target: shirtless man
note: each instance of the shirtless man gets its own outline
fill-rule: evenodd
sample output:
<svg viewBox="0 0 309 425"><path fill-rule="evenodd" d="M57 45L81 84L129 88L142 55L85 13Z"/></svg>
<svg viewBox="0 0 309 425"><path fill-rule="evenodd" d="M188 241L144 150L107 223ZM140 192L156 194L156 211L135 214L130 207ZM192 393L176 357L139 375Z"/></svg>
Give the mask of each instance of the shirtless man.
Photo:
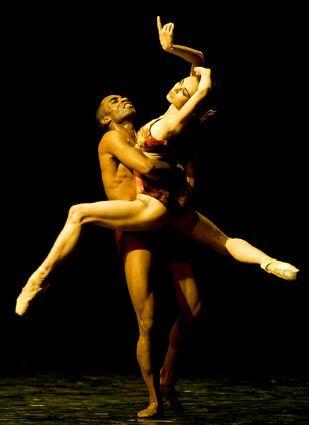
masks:
<svg viewBox="0 0 309 425"><path fill-rule="evenodd" d="M125 232L117 231L116 235L119 251L122 256L126 278L131 299L137 317L139 332L139 336L137 344L137 359L149 393L149 406L138 413L139 417L153 417L160 412L162 405L161 395L173 409L181 410L181 406L174 388L175 374L175 366L177 355L189 328L200 311L201 303L197 285L195 281L191 266L185 255L180 257L178 252L171 252L170 264L177 300L181 315L172 328L169 339L169 345L161 371L159 384L159 371L154 370L152 355L152 332L155 309L155 301L154 292L149 279L149 275L153 258L153 250L156 239L154 232ZM136 111L125 97L121 101L109 116L110 121L102 122L113 129L105 133L99 145L99 157L105 191L110 200L131 200L136 198L135 183L132 169L148 174L154 165L138 150L134 148L135 140L135 132L132 122ZM104 101L108 108L114 97L109 95ZM167 238L175 236L171 229ZM182 237L178 236L177 243L178 247ZM192 173L190 168L190 178L192 183ZM165 231L160 230L160 238Z"/></svg>

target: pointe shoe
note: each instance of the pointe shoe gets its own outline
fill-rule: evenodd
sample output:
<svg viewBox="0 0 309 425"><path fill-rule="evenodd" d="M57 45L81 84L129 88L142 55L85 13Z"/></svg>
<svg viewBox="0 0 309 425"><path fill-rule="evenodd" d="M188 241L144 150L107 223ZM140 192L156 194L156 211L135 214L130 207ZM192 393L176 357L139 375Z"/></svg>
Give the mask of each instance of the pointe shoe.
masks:
<svg viewBox="0 0 309 425"><path fill-rule="evenodd" d="M15 311L17 315L21 316L25 314L30 306L30 305L32 301L39 293L43 293L44 292L48 289L50 285L48 283L44 282L43 286L42 286L38 288L27 288L27 285L23 288L17 299L16 304Z"/></svg>
<svg viewBox="0 0 309 425"><path fill-rule="evenodd" d="M273 274L280 278L287 280L296 280L299 269L290 264L285 262L279 261L276 259L268 257L269 258L264 259L260 266L260 267L268 273Z"/></svg>

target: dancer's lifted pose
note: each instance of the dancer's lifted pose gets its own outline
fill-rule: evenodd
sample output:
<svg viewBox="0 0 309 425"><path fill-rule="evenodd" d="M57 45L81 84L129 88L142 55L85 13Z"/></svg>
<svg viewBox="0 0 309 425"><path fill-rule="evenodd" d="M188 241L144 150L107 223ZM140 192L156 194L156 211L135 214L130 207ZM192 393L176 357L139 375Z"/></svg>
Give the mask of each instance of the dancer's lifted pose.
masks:
<svg viewBox="0 0 309 425"><path fill-rule="evenodd" d="M241 239L229 238L205 217L188 206L185 186L177 179L171 179L154 182L144 177L152 170L152 162L146 160L140 149L158 158L173 162L170 148L172 139L181 132L211 88L210 68L195 67L192 75L182 80L173 87L167 96L170 106L165 114L143 127L137 136L137 148L133 147L136 135L132 122L136 111L128 99L114 94L103 99L98 110L97 116L101 124L108 126L109 131L105 133L98 147L102 157L101 163L102 171L111 155L117 157L124 165L141 173L136 179L137 194L135 199L130 201L115 200L75 205L70 209L66 223L45 260L30 277L17 300L16 313L21 315L25 313L36 294L44 289L46 278L59 262L71 253L78 241L82 226L89 223L112 229L132 230L136 231L156 229L169 221L180 233L211 246L221 252L228 253L238 261L258 264L265 270L287 280L295 280L298 269L288 263L278 261ZM102 172L103 181L107 196L117 182L109 180ZM166 33L172 33L174 27L170 24L160 29ZM159 31L161 25L158 21ZM130 146L129 150L123 148Z"/></svg>

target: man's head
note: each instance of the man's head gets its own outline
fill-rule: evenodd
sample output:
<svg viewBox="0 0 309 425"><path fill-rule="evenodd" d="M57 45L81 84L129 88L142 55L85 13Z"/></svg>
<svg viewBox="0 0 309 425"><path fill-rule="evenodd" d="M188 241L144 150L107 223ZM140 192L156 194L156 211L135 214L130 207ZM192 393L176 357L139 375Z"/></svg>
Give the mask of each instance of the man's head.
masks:
<svg viewBox="0 0 309 425"><path fill-rule="evenodd" d="M183 79L174 85L174 86L169 92L166 97L169 102L174 105L177 109L181 109L181 108L187 101L196 91L198 87L199 81L199 77L195 76L190 76Z"/></svg>
<svg viewBox="0 0 309 425"><path fill-rule="evenodd" d="M118 95L109 95L104 98L101 102L96 114L97 119L101 125L105 125L109 126L113 123L116 124L120 124L124 122L132 122L136 114L136 112L131 102L125 97Z"/></svg>

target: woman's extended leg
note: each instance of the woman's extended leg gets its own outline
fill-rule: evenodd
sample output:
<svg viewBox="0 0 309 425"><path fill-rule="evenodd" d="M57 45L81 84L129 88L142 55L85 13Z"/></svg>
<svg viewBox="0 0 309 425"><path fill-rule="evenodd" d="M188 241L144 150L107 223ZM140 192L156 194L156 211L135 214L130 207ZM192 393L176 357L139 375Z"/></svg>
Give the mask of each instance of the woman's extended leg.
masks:
<svg viewBox="0 0 309 425"><path fill-rule="evenodd" d="M289 263L279 261L271 257L264 252L253 246L245 240L237 238L231 238L225 235L217 226L204 216L193 210L188 213L172 219L172 225L181 233L191 238L207 245L221 253L230 255L238 261L247 263L258 264L266 271L286 280L296 280L298 269Z"/></svg>
<svg viewBox="0 0 309 425"><path fill-rule="evenodd" d="M34 273L30 277L23 289L17 300L16 309L16 314L23 315L29 307L30 303L37 293L44 290L44 283L46 278L56 265L72 252L78 241L80 236L82 225L89 223L112 229L133 230L150 230L161 226L167 222L168 216L166 208L157 199L144 195L138 195L138 199L131 201L104 201L93 203L75 205L70 209L67 220L63 228L46 258Z"/></svg>

